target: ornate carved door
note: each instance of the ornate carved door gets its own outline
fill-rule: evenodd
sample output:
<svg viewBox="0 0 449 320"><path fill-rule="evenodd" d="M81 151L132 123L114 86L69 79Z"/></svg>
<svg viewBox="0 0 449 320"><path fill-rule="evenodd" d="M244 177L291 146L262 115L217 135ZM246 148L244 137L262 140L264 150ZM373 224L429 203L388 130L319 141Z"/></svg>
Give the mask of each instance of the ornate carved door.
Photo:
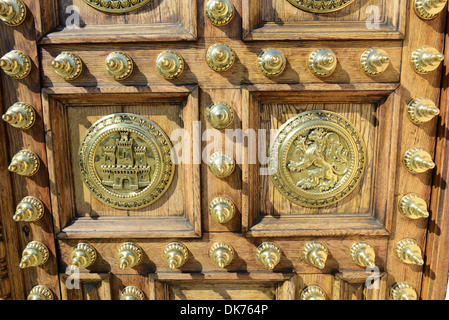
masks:
<svg viewBox="0 0 449 320"><path fill-rule="evenodd" d="M440 98L446 18L446 0L308 0L41 0L0 0L2 89L1 210L0 282L2 298L21 299L341 299L443 299L449 262L438 250L447 237L447 190L443 186L447 176L447 95Z"/></svg>

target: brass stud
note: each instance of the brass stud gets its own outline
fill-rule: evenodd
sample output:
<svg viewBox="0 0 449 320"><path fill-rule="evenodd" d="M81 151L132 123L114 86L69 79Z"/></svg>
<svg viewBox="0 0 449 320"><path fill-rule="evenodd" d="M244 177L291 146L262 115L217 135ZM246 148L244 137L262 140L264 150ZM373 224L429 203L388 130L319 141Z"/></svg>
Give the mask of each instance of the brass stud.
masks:
<svg viewBox="0 0 449 320"><path fill-rule="evenodd" d="M119 81L127 79L131 75L133 71L134 66L132 58L127 53L116 51L118 52L113 52L108 55L105 61L105 66L108 73L112 78Z"/></svg>
<svg viewBox="0 0 449 320"><path fill-rule="evenodd" d="M390 296L392 300L417 300L417 294L413 287L409 282L401 281L396 283L391 287L390 292Z"/></svg>
<svg viewBox="0 0 449 320"><path fill-rule="evenodd" d="M27 297L27 300L54 300L54 297L52 291L47 287L43 285L37 285L32 288Z"/></svg>
<svg viewBox="0 0 449 320"><path fill-rule="evenodd" d="M410 121L416 124L418 124L432 120L435 117L439 115L440 111L432 100L424 97L419 97L421 98L416 98L411 101L408 105L407 111L407 115Z"/></svg>
<svg viewBox="0 0 449 320"><path fill-rule="evenodd" d="M235 206L233 202L230 198L222 196L223 197L217 197L212 200L209 206L209 212L213 220L221 224L227 223L231 220L235 213Z"/></svg>
<svg viewBox="0 0 449 320"><path fill-rule="evenodd" d="M44 264L48 259L49 255L49 251L47 247L42 243L38 241L29 242L23 251L21 261L19 265L20 268L25 268L38 266Z"/></svg>
<svg viewBox="0 0 449 320"><path fill-rule="evenodd" d="M14 172L20 175L27 176L31 176L35 174L38 170L40 166L39 158L34 152L27 150L21 150L13 157L11 163L8 167L9 172Z"/></svg>
<svg viewBox="0 0 449 320"><path fill-rule="evenodd" d="M29 104L21 102L17 102L8 109L6 113L2 116L2 120L8 123L12 126L18 128L22 130L26 130L32 127L35 122L36 114L35 116L35 111Z"/></svg>
<svg viewBox="0 0 449 320"><path fill-rule="evenodd" d="M126 242L122 244L121 244L118 250L118 257L119 267L122 271L123 270L127 268L132 268L137 265L141 261L142 257L142 249L136 244L132 242Z"/></svg>
<svg viewBox="0 0 449 320"><path fill-rule="evenodd" d="M234 255L234 251L233 247L225 242L216 242L210 247L209 252L209 254L208 254L211 261L217 266L221 268L225 268L226 266L230 264L233 259Z"/></svg>
<svg viewBox="0 0 449 320"><path fill-rule="evenodd" d="M424 263L421 250L417 243L416 239L406 238L399 241L396 245L394 251L397 258L401 261L407 264L414 264L422 266Z"/></svg>
<svg viewBox="0 0 449 320"><path fill-rule="evenodd" d="M399 205L399 209L402 214L406 217L412 219L426 218L429 217L429 213L427 209L427 204L425 200L419 195L414 193L409 193L401 198Z"/></svg>
<svg viewBox="0 0 449 320"><path fill-rule="evenodd" d="M375 48L370 48L364 51L361 56L360 61L360 67L364 73L371 76L378 75L385 71L389 65L390 59L386 51L382 49L373 47Z"/></svg>
<svg viewBox="0 0 449 320"><path fill-rule="evenodd" d="M258 68L261 72L263 74L267 77L274 77L280 75L284 70L286 66L286 59L284 55L280 50L272 48L268 48L270 49L265 49L259 54L257 62Z"/></svg>
<svg viewBox="0 0 449 320"><path fill-rule="evenodd" d="M10 76L15 79L23 79L29 75L31 71L31 67L32 65L31 60L26 54L21 51L17 50L13 50L3 56L0 60L0 66L6 74Z"/></svg>
<svg viewBox="0 0 449 320"><path fill-rule="evenodd" d="M78 243L73 249L71 255L71 269L73 270L83 268L87 268L96 261L97 254L95 248L91 245L87 243Z"/></svg>
<svg viewBox="0 0 449 320"><path fill-rule="evenodd" d="M26 7L21 0L0 0L0 19L6 24L10 26L17 26L21 25L24 21L26 17L27 12Z"/></svg>
<svg viewBox="0 0 449 320"><path fill-rule="evenodd" d="M52 66L57 74L62 78L67 81L72 81L78 78L81 74L83 69L83 65L82 61L79 56L73 53L69 52L63 52L59 55L58 55L52 63Z"/></svg>
<svg viewBox="0 0 449 320"><path fill-rule="evenodd" d="M322 243L318 241L310 241L304 245L302 253L302 257L305 262L319 269L324 269L325 265L327 259L328 251L327 247Z"/></svg>
<svg viewBox="0 0 449 320"><path fill-rule="evenodd" d="M444 56L436 49L432 47L428 46L422 46L413 51L411 58L411 66L414 71L419 74L426 74L437 69L440 64L444 59Z"/></svg>
<svg viewBox="0 0 449 320"><path fill-rule="evenodd" d="M300 296L300 300L326 300L326 292L319 286L315 285L311 285L309 286L308 286L302 291Z"/></svg>
<svg viewBox="0 0 449 320"><path fill-rule="evenodd" d="M407 150L403 158L403 163L405 167L409 172L414 173L421 173L434 168L435 165L429 153L422 148L416 147Z"/></svg>
<svg viewBox="0 0 449 320"><path fill-rule="evenodd" d="M446 4L447 0L414 0L414 9L416 14L421 18L426 20L430 20L435 18L444 8Z"/></svg>
<svg viewBox="0 0 449 320"><path fill-rule="evenodd" d="M326 77L331 75L335 70L337 66L338 60L335 54L331 50L322 48L314 51L310 54L308 61L308 65L309 69L315 76L322 77Z"/></svg>
<svg viewBox="0 0 449 320"><path fill-rule="evenodd" d="M375 252L373 246L367 242L363 241L359 241L359 242L354 243L350 249L350 257L353 262L359 266L364 267L368 267L372 268L375 267Z"/></svg>
<svg viewBox="0 0 449 320"><path fill-rule="evenodd" d="M209 67L213 70L218 72L222 72L227 70L232 67L235 61L235 54L233 50L227 45L222 43L217 43L209 47L206 54L206 61Z"/></svg>
<svg viewBox="0 0 449 320"><path fill-rule="evenodd" d="M187 247L183 244L179 242L172 242L168 244L167 244L163 252L163 257L166 262L171 270L173 270L181 267L186 262L188 255L188 251Z"/></svg>
<svg viewBox="0 0 449 320"><path fill-rule="evenodd" d="M164 78L169 80L177 78L183 73L185 64L184 60L180 54L174 51L168 51L170 50L160 53L156 61L156 68L159 74Z"/></svg>
<svg viewBox="0 0 449 320"><path fill-rule="evenodd" d="M17 205L15 213L12 219L17 222L19 221L32 222L38 221L43 216L44 212L44 206L41 200L35 197L31 196L27 196L21 200L21 202Z"/></svg>
<svg viewBox="0 0 449 320"><path fill-rule="evenodd" d="M231 175L234 170L235 166L235 162L233 158L227 154L221 151L219 151L212 154L209 158L209 163L208 163L210 171L216 176L220 178L224 178L229 176L230 175Z"/></svg>
<svg viewBox="0 0 449 320"><path fill-rule="evenodd" d="M233 123L234 119L234 111L226 102L222 101L216 101L211 104L206 110L206 118L213 127L217 129L223 129L229 127Z"/></svg>
<svg viewBox="0 0 449 320"><path fill-rule="evenodd" d="M120 300L144 300L145 298L144 292L139 288L135 286L126 286L122 291L120 296Z"/></svg>
<svg viewBox="0 0 449 320"><path fill-rule="evenodd" d="M256 250L256 257L259 262L260 263L264 266L271 270L275 268L276 265L280 262L281 256L281 249L276 243L268 241L269 242L264 242L259 245Z"/></svg>
<svg viewBox="0 0 449 320"><path fill-rule="evenodd" d="M234 15L234 10L232 5L229 0L209 0L206 5L205 12L206 16L211 23L215 26L221 27L228 24L232 19Z"/></svg>

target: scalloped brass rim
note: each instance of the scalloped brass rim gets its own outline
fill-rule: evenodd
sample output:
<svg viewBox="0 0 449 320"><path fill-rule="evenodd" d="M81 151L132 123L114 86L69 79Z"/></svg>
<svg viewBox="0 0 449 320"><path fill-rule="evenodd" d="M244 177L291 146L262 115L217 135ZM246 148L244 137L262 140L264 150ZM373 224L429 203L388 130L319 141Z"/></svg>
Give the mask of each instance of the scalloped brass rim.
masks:
<svg viewBox="0 0 449 320"><path fill-rule="evenodd" d="M326 300L327 295L323 288L317 285L309 285L303 290L302 291L300 296L300 300Z"/></svg>
<svg viewBox="0 0 449 320"><path fill-rule="evenodd" d="M2 66L3 71L8 75L17 80L20 80L25 78L30 74L32 67L31 59L23 52L19 50L12 50L6 54L1 58L2 62L9 60L15 61L14 68L10 70L5 70L5 67ZM11 68L11 63L10 66Z"/></svg>
<svg viewBox="0 0 449 320"><path fill-rule="evenodd" d="M405 195L400 199L399 206L399 212L407 218L413 219L426 218L430 215L427 210L427 204L425 200L418 194L414 193L410 193ZM415 209L411 208L411 206L415 206Z"/></svg>
<svg viewBox="0 0 449 320"><path fill-rule="evenodd" d="M110 52L105 61L106 69L108 73L113 79L121 81L126 79L130 77L134 69L134 64L132 59L130 55L124 52L120 51ZM118 59L120 64L123 68L116 70L107 64L111 60L115 61Z"/></svg>
<svg viewBox="0 0 449 320"><path fill-rule="evenodd" d="M390 60L386 51L380 48L376 47L371 47L373 48L369 48L363 52L360 58L360 67L364 73L371 76L375 76L380 74L384 72L389 66ZM383 57L380 61L378 57Z"/></svg>
<svg viewBox="0 0 449 320"><path fill-rule="evenodd" d="M320 48L315 50L309 55L308 62L308 68L310 72L314 75L318 77L330 77L337 67L338 63L338 58L332 50L325 48ZM330 55L333 59L328 68L322 65L321 60L319 60L320 57L326 54Z"/></svg>
<svg viewBox="0 0 449 320"><path fill-rule="evenodd" d="M86 268L93 264L96 260L97 258L97 253L95 249L91 244L84 242L79 242L81 243L76 244L72 251L71 255L72 265L73 266L81 268ZM86 256L85 261L86 262L78 266L73 264L75 258L76 259L77 257L77 252L81 252Z"/></svg>
<svg viewBox="0 0 449 320"><path fill-rule="evenodd" d="M224 268L229 265L232 261L234 257L234 252L235 254L234 248L229 244L225 242L221 241L213 243L209 250L208 255L211 261L217 266L221 268ZM223 251L227 254L221 262L222 264L220 267L220 262L216 256L216 252L218 251L221 250Z"/></svg>
<svg viewBox="0 0 449 320"><path fill-rule="evenodd" d="M81 59L77 54L70 52L63 52L57 56L52 63L52 66L55 72L63 79L67 81L72 81L77 79L81 74L83 70L83 63ZM60 70L61 64L60 60L65 61L66 65L68 64L70 68L69 73L64 70Z"/></svg>
<svg viewBox="0 0 449 320"><path fill-rule="evenodd" d="M413 70L417 73L423 75L433 71L438 68L444 58L444 56L436 49L430 46L425 45L415 49L412 53L410 62ZM435 60L431 62L427 61L423 61L423 54L429 55L433 55Z"/></svg>
<svg viewBox="0 0 449 320"><path fill-rule="evenodd" d="M18 205L17 205L15 214L13 218L14 221L22 221L33 222L37 221L41 219L44 213L44 205L42 201L38 198L33 196L27 196L22 199ZM18 211L22 209L22 205L27 203L31 205L32 209L32 214L28 217L21 217L21 215L18 215Z"/></svg>
<svg viewBox="0 0 449 320"><path fill-rule="evenodd" d="M206 9L205 12L206 16L208 19L214 26L221 27L226 25L233 19L234 15L234 9L232 3L228 0L209 0L206 5ZM217 12L215 6L213 9L211 3L214 1L223 3L223 10Z"/></svg>
<svg viewBox="0 0 449 320"><path fill-rule="evenodd" d="M419 17L425 20L431 20L437 17L444 8L446 4L447 0L444 0L442 5L438 6L438 8L433 12L429 12L426 7L425 9L425 4L430 2L427 0L415 0L414 3L414 10L418 17Z"/></svg>
<svg viewBox="0 0 449 320"><path fill-rule="evenodd" d="M40 167L40 163L38 155L32 151L28 150L21 150L12 158L10 166L8 168L9 171L14 172L20 175L25 176L32 176L37 173ZM17 169L14 169L14 165L18 163L19 162L28 162L30 163L26 165L30 167L25 169L24 171L17 171ZM23 157L27 160L26 161L19 158Z"/></svg>
<svg viewBox="0 0 449 320"><path fill-rule="evenodd" d="M302 10L312 13L330 13L341 10L355 1L356 0L331 0L333 1L325 0L327 1L319 0L311 0L307 1L303 0L286 0L294 6Z"/></svg>
<svg viewBox="0 0 449 320"><path fill-rule="evenodd" d="M151 1L151 0L105 0L101 1L97 0L84 0L85 3L94 8L100 11L110 13L114 13L118 14L130 12L137 10L143 7ZM132 3L135 2L135 4Z"/></svg>
<svg viewBox="0 0 449 320"><path fill-rule="evenodd" d="M223 101L215 101L207 108L205 112L206 114L206 118L213 127L217 129L224 129L228 127L233 124L234 118L234 111L230 105Z"/></svg>
<svg viewBox="0 0 449 320"><path fill-rule="evenodd" d="M304 245L302 252L302 257L305 262L310 265L319 269L324 269L327 258L328 252L327 246L318 241L312 240L314 241L310 241ZM323 262L321 267L315 260L316 259L312 259L311 254L314 254L322 258Z"/></svg>
<svg viewBox="0 0 449 320"><path fill-rule="evenodd" d="M229 70L233 65L236 59L234 50L229 46L223 43L217 43L212 45L208 48L208 49L206 53L206 61L209 67L213 70L219 72L223 72ZM220 48L226 52L227 59L222 62L218 64L215 62L211 54L214 49L217 49L215 48Z"/></svg>
<svg viewBox="0 0 449 320"><path fill-rule="evenodd" d="M413 287L411 283L404 281L399 281L392 286L390 290L390 297L394 300L416 300L417 298L417 294Z"/></svg>
<svg viewBox="0 0 449 320"><path fill-rule="evenodd" d="M375 254L374 247L369 243L365 241L358 241L351 246L350 251L350 257L352 261L356 264L361 267L373 267L375 264Z"/></svg>
<svg viewBox="0 0 449 320"><path fill-rule="evenodd" d="M26 103L22 102L18 102L7 109L6 113L2 117L3 120L8 123L12 126L18 128L22 130L26 130L30 128L34 125L36 117L34 108L30 105ZM14 113L19 113L22 119L18 123L17 120L19 119L14 118ZM14 119L16 122L13 122Z"/></svg>
<svg viewBox="0 0 449 320"><path fill-rule="evenodd" d="M22 253L22 258L19 266L21 269L29 267L33 267L38 266L43 264L48 261L49 255L49 251L47 247L42 243L38 241L30 241L26 246ZM25 254L29 251L35 251L37 254L35 263L28 264L24 262L26 261L30 261L26 258L30 256L27 254Z"/></svg>
<svg viewBox="0 0 449 320"><path fill-rule="evenodd" d="M12 16L8 17L0 16L0 18L6 25L11 26L18 26L22 24L25 20L26 19L27 11L26 7L22 1L20 0L6 0L6 3L7 2L12 6L14 14Z"/></svg>
<svg viewBox="0 0 449 320"><path fill-rule="evenodd" d="M27 297L27 300L54 300L54 297L52 291L47 287L43 285L35 285L30 291Z"/></svg>
<svg viewBox="0 0 449 320"><path fill-rule="evenodd" d="M235 205L234 203L229 197L225 196L215 197L210 203L209 206L209 213L214 220L215 221L221 224L223 224L229 222L233 217L235 213ZM217 215L216 210L217 212L216 207L220 205L224 207L225 215L221 220L219 215Z"/></svg>
<svg viewBox="0 0 449 320"><path fill-rule="evenodd" d="M435 167L435 165L429 153L424 149L420 147L415 147L406 151L403 158L403 164L407 170L411 173L422 173Z"/></svg>
<svg viewBox="0 0 449 320"><path fill-rule="evenodd" d="M257 61L257 65L260 72L267 77L274 77L278 76L285 70L286 64L286 60L285 56L281 50L273 48L268 48L262 50L258 57ZM269 61L270 57L275 60L276 61Z"/></svg>
<svg viewBox="0 0 449 320"><path fill-rule="evenodd" d="M120 300L144 300L145 298L144 291L139 288L135 286L126 286L121 292L120 296Z"/></svg>
<svg viewBox="0 0 449 320"><path fill-rule="evenodd" d="M172 270L174 269L179 268L184 265L188 257L189 252L187 247L182 243L180 242L174 241L169 243L165 246L165 247L163 251L163 257L164 259ZM173 259L176 261L172 261L174 255L180 257L177 259Z"/></svg>
<svg viewBox="0 0 449 320"><path fill-rule="evenodd" d="M256 249L256 257L260 264L261 264L271 270L274 269L276 265L280 262L281 256L281 250L279 246L274 242L270 241L268 241L261 243Z"/></svg>
<svg viewBox="0 0 449 320"><path fill-rule="evenodd" d="M409 102L407 109L407 115L409 119L412 123L419 124L430 121L440 113L440 110L438 109L433 101L425 97L420 97L414 99ZM420 106L425 106L424 114L421 113Z"/></svg>
<svg viewBox="0 0 449 320"><path fill-rule="evenodd" d="M168 80L171 80L179 77L183 73L185 66L185 62L182 56L178 52L170 50L162 51L158 56L156 60L156 68L160 76ZM164 62L163 59L170 60L168 66L164 66Z"/></svg>
<svg viewBox="0 0 449 320"><path fill-rule="evenodd" d="M233 158L229 155L221 151L216 151L218 152L213 153L209 158L208 166L210 170L216 177L221 178L225 178L231 175L235 168L235 162Z"/></svg>
<svg viewBox="0 0 449 320"><path fill-rule="evenodd" d="M119 246L118 251L119 265L121 270L123 270L126 268L132 268L141 262L143 253L141 247L133 242L124 242ZM125 258L129 256L130 255L123 256L125 252L130 252L133 257L134 262L133 260L130 264L126 264L123 269L122 266L122 259L126 259L127 262L129 260Z"/></svg>
<svg viewBox="0 0 449 320"><path fill-rule="evenodd" d="M424 263L422 256L422 252L416 240L412 238L404 238L397 242L394 249L394 252L397 259L404 263L409 264L423 265ZM406 255L406 250L410 251L412 256Z"/></svg>

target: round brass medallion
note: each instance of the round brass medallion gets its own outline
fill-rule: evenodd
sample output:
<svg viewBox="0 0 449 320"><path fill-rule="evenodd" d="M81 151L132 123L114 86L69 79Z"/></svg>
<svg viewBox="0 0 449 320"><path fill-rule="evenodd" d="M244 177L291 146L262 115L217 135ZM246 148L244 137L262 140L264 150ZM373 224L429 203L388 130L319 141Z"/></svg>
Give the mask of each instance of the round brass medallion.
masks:
<svg viewBox="0 0 449 320"><path fill-rule="evenodd" d="M87 131L80 145L79 154L80 167L83 179L89 189L101 201L106 204L119 209L137 209L149 205L161 197L168 189L173 179L175 168L171 158L171 142L164 132L153 122L141 116L127 113L117 113L105 117L99 120Z"/></svg>
<svg viewBox="0 0 449 320"><path fill-rule="evenodd" d="M296 7L300 9L308 12L317 13L328 13L340 10L356 0L286 0Z"/></svg>
<svg viewBox="0 0 449 320"><path fill-rule="evenodd" d="M136 10L144 6L152 0L84 0L87 4L98 10L105 12L114 13L124 13Z"/></svg>
<svg viewBox="0 0 449 320"><path fill-rule="evenodd" d="M278 131L271 143L270 150L270 172L273 183L282 194L291 201L299 205L307 207L320 207L329 205L342 199L355 189L362 177L366 161L366 153L364 143L356 129L347 119L333 112L321 110L301 113L287 121Z"/></svg>

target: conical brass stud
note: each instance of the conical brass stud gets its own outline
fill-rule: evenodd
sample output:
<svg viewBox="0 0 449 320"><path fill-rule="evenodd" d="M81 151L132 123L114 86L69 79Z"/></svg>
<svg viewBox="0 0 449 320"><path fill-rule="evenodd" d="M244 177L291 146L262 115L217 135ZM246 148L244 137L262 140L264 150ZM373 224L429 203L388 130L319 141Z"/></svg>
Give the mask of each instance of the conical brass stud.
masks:
<svg viewBox="0 0 449 320"><path fill-rule="evenodd" d="M25 268L38 266L44 264L48 260L49 254L48 248L42 243L38 241L29 242L23 251L21 261L19 265L20 268Z"/></svg>
<svg viewBox="0 0 449 320"><path fill-rule="evenodd" d="M380 74L386 70L390 62L390 58L385 50L378 48L374 47L366 50L362 53L360 60L360 66L362 70L365 74L373 76Z"/></svg>
<svg viewBox="0 0 449 320"><path fill-rule="evenodd" d="M31 60L26 54L21 51L17 50L13 50L3 56L0 60L0 66L6 74L10 76L15 79L23 79L28 76L31 71L31 67L32 65Z"/></svg>
<svg viewBox="0 0 449 320"><path fill-rule="evenodd" d="M18 26L23 23L26 17L27 12L26 7L21 0L0 0L0 19L6 24L10 26Z"/></svg>
<svg viewBox="0 0 449 320"><path fill-rule="evenodd" d="M319 269L324 269L325 265L327 259L328 251L327 247L322 243L318 241L310 241L304 245L302 253L302 257L305 262Z"/></svg>
<svg viewBox="0 0 449 320"><path fill-rule="evenodd" d="M19 221L32 222L38 221L43 216L44 212L44 206L41 200L35 197L31 196L27 196L21 200L21 202L17 205L15 213L12 219L17 222Z"/></svg>
<svg viewBox="0 0 449 320"><path fill-rule="evenodd" d="M209 67L213 70L219 72L223 72L231 68L235 61L235 54L233 50L227 45L223 43L217 43L210 46L206 53L206 61Z"/></svg>
<svg viewBox="0 0 449 320"><path fill-rule="evenodd" d="M408 117L413 123L418 124L432 120L435 117L439 115L440 111L432 100L424 97L419 97L421 98L416 98L411 101L408 105L407 112Z"/></svg>
<svg viewBox="0 0 449 320"><path fill-rule="evenodd" d="M390 296L392 300L417 300L417 294L413 287L409 282L401 281L396 283L391 287L390 292Z"/></svg>
<svg viewBox="0 0 449 320"><path fill-rule="evenodd" d="M308 67L311 72L316 76L321 77L326 77L331 75L335 70L337 66L338 60L335 54L331 50L322 48L314 51L310 54L308 61Z"/></svg>
<svg viewBox="0 0 449 320"><path fill-rule="evenodd" d="M309 286L308 286L302 291L300 296L300 300L326 300L326 292L319 286L315 285L311 285Z"/></svg>
<svg viewBox="0 0 449 320"><path fill-rule="evenodd" d="M119 267L122 271L123 270L127 268L132 268L137 265L141 261L142 257L142 249L136 244L132 242L126 242L122 244L121 244L118 250L118 259Z"/></svg>
<svg viewBox="0 0 449 320"><path fill-rule="evenodd" d="M444 59L444 56L439 51L432 47L428 46L422 46L413 51L411 58L411 65L414 71L419 74L426 74L437 69L440 64Z"/></svg>
<svg viewBox="0 0 449 320"><path fill-rule="evenodd" d="M108 73L112 78L119 81L127 79L131 75L133 71L134 66L132 58L127 53L123 52L111 52L107 57L105 61L105 66Z"/></svg>
<svg viewBox="0 0 449 320"><path fill-rule="evenodd" d="M179 242L172 242L168 244L167 244L163 251L163 257L170 269L173 270L181 267L186 262L188 255L188 251L187 247L183 244Z"/></svg>
<svg viewBox="0 0 449 320"><path fill-rule="evenodd" d="M395 255L399 260L407 264L415 264L421 266L424 264L420 247L418 245L416 239L406 238L399 241L396 245L394 251Z"/></svg>
<svg viewBox="0 0 449 320"><path fill-rule="evenodd" d="M233 202L230 198L222 196L223 197L217 197L211 201L209 207L209 211L210 215L213 219L215 221L221 224L227 223L231 220L235 213L235 206Z"/></svg>
<svg viewBox="0 0 449 320"><path fill-rule="evenodd" d="M359 266L364 267L368 267L372 268L375 267L375 253L374 249L370 243L364 241L360 241L355 243L354 243L350 249L350 257L353 262Z"/></svg>
<svg viewBox="0 0 449 320"><path fill-rule="evenodd" d="M271 270L275 268L276 265L280 262L281 256L281 249L276 243L268 241L262 243L257 247L256 252L256 257L260 264Z"/></svg>
<svg viewBox="0 0 449 320"><path fill-rule="evenodd" d="M264 49L259 55L257 62L258 68L262 74L263 74L267 77L274 77L280 75L284 70L286 66L286 59L284 55L280 50L273 48Z"/></svg>
<svg viewBox="0 0 449 320"><path fill-rule="evenodd" d="M24 130L29 129L35 122L35 118L36 118L34 109L29 105L25 103L19 102L11 106L7 111L2 117L2 120L8 123L12 126Z"/></svg>
<svg viewBox="0 0 449 320"><path fill-rule="evenodd" d="M83 69L83 65L82 61L79 56L73 53L69 52L63 52L59 55L58 55L52 63L52 66L55 72L62 78L67 81L71 81L77 79L81 74Z"/></svg>
<svg viewBox="0 0 449 320"><path fill-rule="evenodd" d="M27 300L54 300L54 297L52 292L48 287L41 285L37 285L32 288L27 297Z"/></svg>
<svg viewBox="0 0 449 320"><path fill-rule="evenodd" d="M401 198L399 205L399 209L402 214L406 217L412 219L416 219L425 218L429 217L429 213L427 209L427 204L425 200L419 195L414 193L409 193Z"/></svg>
<svg viewBox="0 0 449 320"><path fill-rule="evenodd" d="M232 5L229 0L209 0L206 5L205 12L206 16L211 23L215 26L221 27L229 23L232 19L234 15L234 10Z"/></svg>
<svg viewBox="0 0 449 320"><path fill-rule="evenodd" d="M444 8L447 2L447 0L414 0L414 9L416 14L421 18L426 20L430 20L435 18Z"/></svg>
<svg viewBox="0 0 449 320"><path fill-rule="evenodd" d="M211 104L205 111L207 120L214 128L219 129L223 129L229 127L233 123L234 119L234 111L226 102L222 101L216 101Z"/></svg>
<svg viewBox="0 0 449 320"><path fill-rule="evenodd" d="M403 163L405 167L409 172L414 173L421 173L433 169L435 165L429 153L422 148L417 147L407 150L403 159Z"/></svg>
<svg viewBox="0 0 449 320"><path fill-rule="evenodd" d="M225 242L216 242L210 247L209 252L209 254L208 254L211 261L217 266L221 268L224 268L231 263L234 257L234 251L233 247Z"/></svg>
<svg viewBox="0 0 449 320"><path fill-rule="evenodd" d="M213 154L209 157L209 161L208 166L210 170L216 177L223 178L227 177L233 173L235 166L235 162L233 158L227 154L221 151L218 151Z"/></svg>
<svg viewBox="0 0 449 320"><path fill-rule="evenodd" d="M71 269L73 270L83 268L87 268L96 261L97 254L95 248L91 245L87 243L78 243L73 249L71 255Z"/></svg>
<svg viewBox="0 0 449 320"><path fill-rule="evenodd" d="M180 54L174 51L167 50L159 54L156 61L156 68L160 76L164 78L169 80L177 78L183 73L185 64L184 60Z"/></svg>
<svg viewBox="0 0 449 320"><path fill-rule="evenodd" d="M21 150L12 158L11 163L8 167L9 171L25 176L32 176L38 171L40 164L38 156L34 152L27 150Z"/></svg>
<svg viewBox="0 0 449 320"><path fill-rule="evenodd" d="M120 296L120 300L144 300L145 298L144 292L139 288L135 286L126 286L122 291Z"/></svg>

